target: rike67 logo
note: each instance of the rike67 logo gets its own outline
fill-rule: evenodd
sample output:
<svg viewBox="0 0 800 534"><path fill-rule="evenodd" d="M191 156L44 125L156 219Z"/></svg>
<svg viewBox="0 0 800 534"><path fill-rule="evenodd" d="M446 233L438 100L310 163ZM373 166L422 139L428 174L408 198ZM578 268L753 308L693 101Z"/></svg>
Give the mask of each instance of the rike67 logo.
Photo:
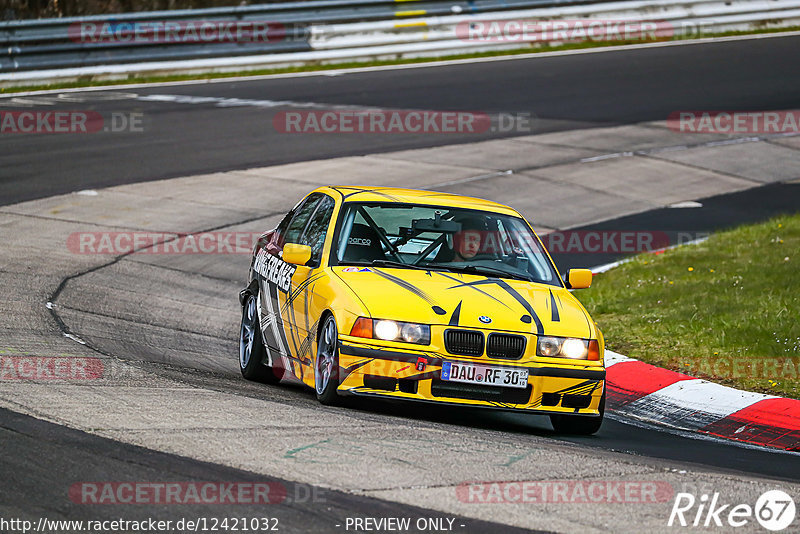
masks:
<svg viewBox="0 0 800 534"><path fill-rule="evenodd" d="M779 490L771 490L762 494L757 500L755 505L723 503L717 491L711 496L703 493L698 499L691 493L677 492L667 525L669 526L709 528L708 527L723 527L727 529L746 526L754 519L764 528L771 531L781 531L787 529L794 521L796 510L794 500L786 492Z"/></svg>

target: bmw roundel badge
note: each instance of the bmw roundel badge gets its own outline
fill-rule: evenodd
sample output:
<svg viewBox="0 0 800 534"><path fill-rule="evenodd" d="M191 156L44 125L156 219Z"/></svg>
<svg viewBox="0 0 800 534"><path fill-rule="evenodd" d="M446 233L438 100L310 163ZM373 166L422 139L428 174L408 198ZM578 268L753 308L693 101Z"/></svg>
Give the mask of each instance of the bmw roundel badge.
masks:
<svg viewBox="0 0 800 534"><path fill-rule="evenodd" d="M480 316L479 319L482 323L487 324L491 323L492 321L492 319L490 317L486 316Z"/></svg>

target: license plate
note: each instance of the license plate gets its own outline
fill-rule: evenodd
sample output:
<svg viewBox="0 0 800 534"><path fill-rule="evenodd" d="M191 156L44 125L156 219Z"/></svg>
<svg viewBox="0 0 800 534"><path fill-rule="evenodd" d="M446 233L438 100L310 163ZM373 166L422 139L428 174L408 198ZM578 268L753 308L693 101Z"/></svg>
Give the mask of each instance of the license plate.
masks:
<svg viewBox="0 0 800 534"><path fill-rule="evenodd" d="M524 388L528 386L528 369L513 369L476 364L455 362L444 362L442 366L441 380L448 381L518 388Z"/></svg>

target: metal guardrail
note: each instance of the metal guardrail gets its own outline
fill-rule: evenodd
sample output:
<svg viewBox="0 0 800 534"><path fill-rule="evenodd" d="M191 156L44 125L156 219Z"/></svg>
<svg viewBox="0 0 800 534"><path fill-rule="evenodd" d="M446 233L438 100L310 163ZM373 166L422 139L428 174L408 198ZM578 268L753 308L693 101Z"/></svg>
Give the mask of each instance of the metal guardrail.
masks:
<svg viewBox="0 0 800 534"><path fill-rule="evenodd" d="M448 42L462 48L469 46L499 48L503 46L502 41L492 38L504 36L488 32L486 42L479 40L469 43L463 37L463 25L512 20L524 21L566 20L590 22L595 21L625 21L657 23L659 38L701 37L705 34L773 27L800 26L800 0L684 0L675 4L661 0L629 0L588 5L579 5L485 13L480 15L452 15L444 17L425 17L417 19L411 24L400 24L396 21L383 21L343 24L321 24L313 26L310 42L314 50L326 50L422 43ZM506 46L520 46L525 43L507 41ZM543 45L558 40L539 40Z"/></svg>
<svg viewBox="0 0 800 534"><path fill-rule="evenodd" d="M463 27L490 21L517 20L657 21L671 27L671 38L714 32L800 25L800 0L681 0L675 3L668 0L398 0L317 0L286 4L271 4L226 8L138 13L109 17L103 16L0 23L0 41L6 50L0 57L0 85L18 85L30 82L78 80L82 78L117 79L134 73L154 75L172 73L221 72L303 64L440 55L471 51L531 47L530 41L508 39L492 34L485 40L464 39ZM268 22L279 28L278 38L255 42L153 42L147 39L134 42L95 42L75 39L74 30L79 24L113 24L115 29L154 21L180 23L203 21L247 23ZM548 44L559 39L539 39L535 44Z"/></svg>
<svg viewBox="0 0 800 534"><path fill-rule="evenodd" d="M482 13L526 8L589 3L603 0L318 0L314 1L203 9L130 13L111 16L95 16L0 22L0 45L6 52L0 56L0 72L111 64L237 56L305 51L312 50L309 40L311 25L394 19L417 16L451 15L455 13ZM240 40L233 42L160 42L144 39L91 42L81 39L81 25L106 26L114 31L135 33L136 24L141 28L148 23L200 23L204 21L222 24L232 22L242 25L264 23L281 28L276 38L251 42Z"/></svg>

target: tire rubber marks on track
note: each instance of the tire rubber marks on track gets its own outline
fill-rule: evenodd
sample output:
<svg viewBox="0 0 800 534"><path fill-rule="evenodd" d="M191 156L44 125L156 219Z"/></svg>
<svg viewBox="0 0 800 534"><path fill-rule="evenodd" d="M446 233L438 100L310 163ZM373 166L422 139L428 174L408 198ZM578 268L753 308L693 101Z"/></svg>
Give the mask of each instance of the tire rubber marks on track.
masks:
<svg viewBox="0 0 800 534"><path fill-rule="evenodd" d="M195 105L211 105L224 108L231 107L251 107L266 108L287 107L308 109L343 110L373 110L378 108L353 105L339 105L310 102L301 102L289 100L269 100L216 97L167 94L154 94L150 95L137 95L137 101L186 104Z"/></svg>
<svg viewBox="0 0 800 534"><path fill-rule="evenodd" d="M775 397L750 392L738 391L728 387L698 379L679 381L629 403L620 411L635 414L648 413L648 420L684 430L698 430L762 400Z"/></svg>
<svg viewBox="0 0 800 534"><path fill-rule="evenodd" d="M117 92L106 92L104 93L63 93L55 95L20 97L13 97L4 99L0 99L0 108L16 107L27 108L38 106L53 106L59 104L66 104L98 102L132 100L140 97L137 93Z"/></svg>
<svg viewBox="0 0 800 534"><path fill-rule="evenodd" d="M351 105L339 105L309 102L302 102L287 100L249 99L171 94L155 94L145 95L134 93L113 92L109 93L82 94L78 93L64 93L56 95L21 97L16 97L5 99L0 99L0 108L12 107L27 108L39 106L52 106L60 104L91 103L115 101L134 100L144 102L188 104L193 105L211 105L222 108L233 107L247 107L268 108L285 107L309 109L344 110L358 110L377 109L373 107Z"/></svg>
<svg viewBox="0 0 800 534"><path fill-rule="evenodd" d="M599 161L626 157L643 156L649 156L658 157L660 153L677 152L700 148L707 148L730 145L768 141L771 139L787 137L793 137L799 134L792 132L787 133L771 134L767 134L759 136L737 137L731 139L717 140L690 145L676 145L622 152L605 154L583 158L578 161L581 163L593 163Z"/></svg>

